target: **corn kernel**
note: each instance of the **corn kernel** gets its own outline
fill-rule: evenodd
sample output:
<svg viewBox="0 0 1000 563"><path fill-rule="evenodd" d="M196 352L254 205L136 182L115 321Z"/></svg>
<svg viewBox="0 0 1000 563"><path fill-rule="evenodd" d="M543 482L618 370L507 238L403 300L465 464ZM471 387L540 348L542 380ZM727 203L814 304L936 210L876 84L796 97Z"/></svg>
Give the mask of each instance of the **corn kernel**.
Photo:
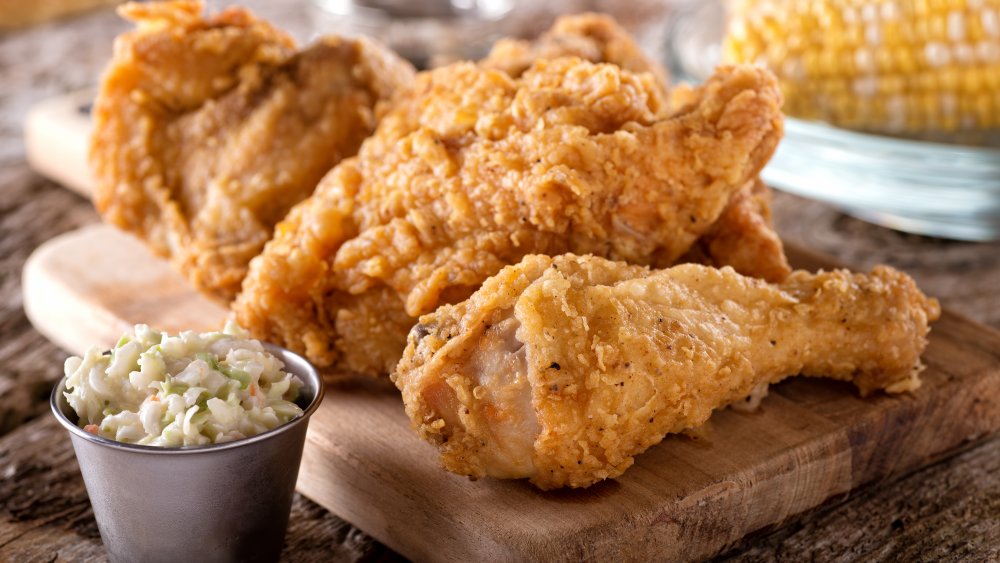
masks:
<svg viewBox="0 0 1000 563"><path fill-rule="evenodd" d="M974 94L984 88L983 74L980 68L969 68L964 71L961 76L961 87L962 91L968 94Z"/></svg>
<svg viewBox="0 0 1000 563"><path fill-rule="evenodd" d="M896 67L892 52L888 49L883 48L875 51L877 68L880 74L889 74L895 71Z"/></svg>
<svg viewBox="0 0 1000 563"><path fill-rule="evenodd" d="M993 66L984 70L984 78L987 85L987 90L992 93L996 92L1000 87L1000 67Z"/></svg>
<svg viewBox="0 0 1000 563"><path fill-rule="evenodd" d="M894 49L893 54L894 58L897 62L899 72L905 75L910 75L915 73L920 69L916 59L913 55L912 51L902 46Z"/></svg>
<svg viewBox="0 0 1000 563"><path fill-rule="evenodd" d="M978 42L984 39L985 35L982 24L981 18L971 16L966 19L966 26L967 40L973 43Z"/></svg>
<svg viewBox="0 0 1000 563"><path fill-rule="evenodd" d="M982 127L1000 120L1000 0L732 0L735 10L723 50L726 61L765 63L778 73L789 115L826 119L838 125L897 131Z"/></svg>
<svg viewBox="0 0 1000 563"><path fill-rule="evenodd" d="M941 69L938 72L939 87L948 92L954 92L959 89L960 79L960 73L958 69L953 67Z"/></svg>
<svg viewBox="0 0 1000 563"><path fill-rule="evenodd" d="M935 41L943 41L947 40L947 28L945 18L939 14L935 14L930 17L928 22L929 26L929 39Z"/></svg>

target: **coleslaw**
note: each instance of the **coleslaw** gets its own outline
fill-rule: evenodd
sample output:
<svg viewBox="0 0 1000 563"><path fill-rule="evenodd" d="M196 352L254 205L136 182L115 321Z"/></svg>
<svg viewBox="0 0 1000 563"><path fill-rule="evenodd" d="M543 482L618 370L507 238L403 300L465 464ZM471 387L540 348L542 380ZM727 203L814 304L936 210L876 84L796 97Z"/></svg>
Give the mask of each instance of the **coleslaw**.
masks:
<svg viewBox="0 0 1000 563"><path fill-rule="evenodd" d="M79 425L87 431L118 442L169 447L190 446L226 442L255 435L277 427L301 415L303 410L294 403L303 384L299 378L284 371L282 361L266 351L259 341L251 339L245 330L230 321L221 332L201 333L186 331L173 336L140 324L123 336L112 350L106 352L94 346L81 357L69 357L65 363L67 401L79 417Z"/></svg>

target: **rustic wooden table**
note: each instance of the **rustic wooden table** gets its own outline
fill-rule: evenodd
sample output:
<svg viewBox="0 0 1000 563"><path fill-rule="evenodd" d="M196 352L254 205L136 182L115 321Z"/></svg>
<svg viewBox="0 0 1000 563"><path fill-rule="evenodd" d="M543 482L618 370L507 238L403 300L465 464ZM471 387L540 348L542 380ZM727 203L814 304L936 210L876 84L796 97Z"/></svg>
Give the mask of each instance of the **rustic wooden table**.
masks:
<svg viewBox="0 0 1000 563"><path fill-rule="evenodd" d="M20 271L30 252L49 237L99 220L88 202L30 171L25 161L20 127L28 107L36 101L93 84L101 66L109 56L112 37L127 27L108 10L0 36L0 353L0 561L53 561L102 560L104 552L68 437L47 414L49 389L61 374L64 353L31 328L21 307ZM993 437L932 466L851 492L772 530L764 530L741 541L719 559L746 561L885 561L998 560L1000 556L1000 438ZM780 193L774 207L783 238L828 254L861 270L885 262L910 272L927 293L940 297L944 305L986 324L1000 328L1000 245L951 242L897 233L858 221L823 205ZM401 558L372 538L304 497L296 496L283 559L289 561L396 560ZM244 2L303 39L311 35L309 10L302 2L268 3L261 0Z"/></svg>

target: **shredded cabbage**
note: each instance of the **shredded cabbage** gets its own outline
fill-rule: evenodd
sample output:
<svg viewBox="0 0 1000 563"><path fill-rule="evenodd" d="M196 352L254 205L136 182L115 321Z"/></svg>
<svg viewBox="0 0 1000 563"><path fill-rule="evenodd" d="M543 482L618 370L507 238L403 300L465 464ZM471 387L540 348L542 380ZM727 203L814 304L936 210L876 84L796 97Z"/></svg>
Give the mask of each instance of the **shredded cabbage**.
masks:
<svg viewBox="0 0 1000 563"><path fill-rule="evenodd" d="M94 346L81 357L68 357L64 366L67 379L65 398L78 415L80 426L103 437L126 443L173 447L221 443L259 434L283 424L301 415L303 410L294 403L302 386L300 378L283 371L282 361L266 351L259 341L251 339L245 330L230 320L221 332L197 333L189 330L173 336L139 325L122 337L109 353Z"/></svg>

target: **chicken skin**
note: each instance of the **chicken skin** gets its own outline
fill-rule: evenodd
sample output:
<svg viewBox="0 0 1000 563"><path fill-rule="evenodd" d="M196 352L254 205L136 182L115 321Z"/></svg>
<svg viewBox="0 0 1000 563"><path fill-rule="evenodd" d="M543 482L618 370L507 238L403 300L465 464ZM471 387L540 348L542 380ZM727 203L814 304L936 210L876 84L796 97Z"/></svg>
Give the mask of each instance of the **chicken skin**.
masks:
<svg viewBox="0 0 1000 563"><path fill-rule="evenodd" d="M423 316L410 333L408 346L393 378L404 398L407 413L421 436L439 446L445 468L470 477L526 478L542 489L581 487L621 475L633 462L633 458L670 434L703 425L713 410L743 399L753 390L799 373L853 382L864 395L880 389L893 393L917 389L929 322L940 316L938 301L924 297L910 277L889 267L877 267L868 275L837 271L814 274L796 270L780 285L742 276L731 269L688 264L657 271L590 256L565 255L554 258L534 255L500 271L467 300Z"/></svg>
<svg viewBox="0 0 1000 563"><path fill-rule="evenodd" d="M119 12L136 23L138 28L119 37L94 106L94 127L90 158L95 178L95 204L105 220L144 239L155 252L168 258L202 291L227 301L236 295L250 259L259 253L289 209L310 194L323 175L339 161L354 154L376 124L377 105L411 82L414 72L408 63L370 41L325 38L298 52L292 39L242 8L230 8L205 19L200 1L127 4Z"/></svg>
<svg viewBox="0 0 1000 563"><path fill-rule="evenodd" d="M662 93L650 74L634 74L613 65L563 58L540 61L518 78L466 62L421 74L409 96L395 104L357 156L341 163L321 183L312 197L293 209L260 256L254 259L234 308L238 321L256 336L303 353L318 366L374 375L391 371L405 347L406 335L418 316L469 297L485 279L528 254L590 253L632 263L666 266L677 260L716 222L736 192L756 175L771 155L782 133L781 100L772 75L752 66L724 67L701 87L694 102L667 118L661 117Z"/></svg>
<svg viewBox="0 0 1000 563"><path fill-rule="evenodd" d="M534 41L507 39L498 41L488 56L479 63L483 67L501 70L514 77L520 76L537 60L573 56L596 63L611 63L635 73L652 73L669 103L662 108L667 114L697 101L696 91L687 84L668 91L667 69L645 55L631 35L608 15L587 13L560 17L552 28ZM738 191L718 220L682 260L718 266L729 265L742 274L778 282L791 272L783 246L774 228L770 210L771 191L767 185L757 179Z"/></svg>

